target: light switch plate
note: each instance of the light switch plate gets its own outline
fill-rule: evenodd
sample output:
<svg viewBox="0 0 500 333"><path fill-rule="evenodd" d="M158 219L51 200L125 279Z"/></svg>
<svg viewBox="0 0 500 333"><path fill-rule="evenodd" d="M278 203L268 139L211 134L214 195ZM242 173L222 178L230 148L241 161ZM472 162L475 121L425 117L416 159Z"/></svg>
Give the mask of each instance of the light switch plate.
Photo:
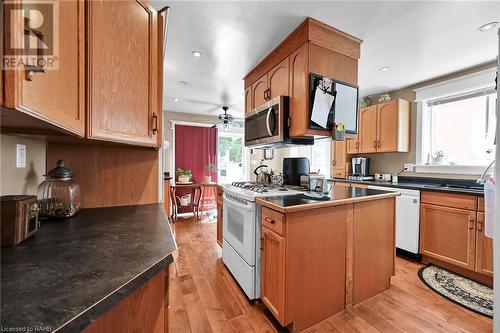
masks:
<svg viewBox="0 0 500 333"><path fill-rule="evenodd" d="M22 144L17 144L16 147L16 168L25 168L26 166L26 145Z"/></svg>
<svg viewBox="0 0 500 333"><path fill-rule="evenodd" d="M408 171L413 171L415 165L411 163L405 163L404 166L405 170Z"/></svg>

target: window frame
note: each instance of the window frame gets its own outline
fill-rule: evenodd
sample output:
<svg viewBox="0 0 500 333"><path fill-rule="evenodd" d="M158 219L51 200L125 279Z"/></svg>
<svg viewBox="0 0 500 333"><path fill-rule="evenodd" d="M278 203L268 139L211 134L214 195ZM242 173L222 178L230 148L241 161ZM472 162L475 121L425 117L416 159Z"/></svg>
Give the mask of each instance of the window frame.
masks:
<svg viewBox="0 0 500 333"><path fill-rule="evenodd" d="M430 113L427 109L427 105L429 101L479 90L494 87L496 74L496 67L492 68L424 87L415 89L417 108L416 141L416 149L415 172L420 173L460 174L475 175L481 174L487 165L426 165L425 160L429 153L428 148L430 145Z"/></svg>

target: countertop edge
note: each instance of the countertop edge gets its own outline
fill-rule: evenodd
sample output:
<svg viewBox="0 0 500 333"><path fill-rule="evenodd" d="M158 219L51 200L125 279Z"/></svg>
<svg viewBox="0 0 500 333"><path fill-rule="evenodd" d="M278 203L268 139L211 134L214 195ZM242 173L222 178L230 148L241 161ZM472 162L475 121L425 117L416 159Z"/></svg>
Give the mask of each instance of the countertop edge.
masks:
<svg viewBox="0 0 500 333"><path fill-rule="evenodd" d="M471 195L484 196L484 192L476 191L478 190L464 190L456 188L450 189L451 188L435 187L428 187L420 186L422 187L407 185L403 183L399 183L383 182L378 183L368 182L360 180L356 180L339 178L329 178L328 181L359 184L370 186L390 187L395 188L408 189L412 189L422 191L428 191L450 193L455 193L460 194Z"/></svg>
<svg viewBox="0 0 500 333"><path fill-rule="evenodd" d="M361 197L353 198L324 201L318 201L317 203L298 205L288 207L284 207L267 201L261 198L256 198L256 203L260 204L260 205L282 213L288 213L302 211L310 209L323 208L356 203L376 200L395 197L399 196L399 193L393 192L388 192L388 193L369 195Z"/></svg>
<svg viewBox="0 0 500 333"><path fill-rule="evenodd" d="M79 332L89 326L96 321L107 312L122 301L173 262L173 257L172 252L154 264L140 273L124 284L113 291L91 306L53 331L62 333L75 332Z"/></svg>

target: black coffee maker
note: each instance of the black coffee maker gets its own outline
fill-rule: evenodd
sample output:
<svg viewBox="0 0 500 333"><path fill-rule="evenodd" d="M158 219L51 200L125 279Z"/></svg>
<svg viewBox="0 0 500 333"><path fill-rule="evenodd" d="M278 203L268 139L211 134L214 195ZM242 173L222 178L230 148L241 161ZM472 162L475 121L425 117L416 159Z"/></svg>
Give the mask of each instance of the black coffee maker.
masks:
<svg viewBox="0 0 500 333"><path fill-rule="evenodd" d="M297 158L284 158L282 163L283 177L283 181L284 185L300 186L300 175L308 175L310 172L310 162L308 158L304 157L299 157Z"/></svg>

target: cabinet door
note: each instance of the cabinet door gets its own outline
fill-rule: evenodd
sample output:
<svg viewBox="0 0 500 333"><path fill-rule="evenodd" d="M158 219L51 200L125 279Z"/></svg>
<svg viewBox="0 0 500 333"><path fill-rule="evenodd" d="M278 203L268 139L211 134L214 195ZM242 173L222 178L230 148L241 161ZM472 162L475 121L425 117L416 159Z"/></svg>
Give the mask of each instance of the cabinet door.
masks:
<svg viewBox="0 0 500 333"><path fill-rule="evenodd" d="M359 142L357 138L355 139L351 139L347 140L347 154L357 154L359 150Z"/></svg>
<svg viewBox="0 0 500 333"><path fill-rule="evenodd" d="M360 119L358 139L359 143L359 153L371 153L376 151L377 129L377 105L360 109Z"/></svg>
<svg viewBox="0 0 500 333"><path fill-rule="evenodd" d="M477 212L477 221L476 244L476 264L475 271L481 274L484 274L489 276L493 276L493 240L490 238L485 236L484 231L484 222L485 214L481 212Z"/></svg>
<svg viewBox="0 0 500 333"><path fill-rule="evenodd" d="M421 204L420 225L420 250L422 254L471 270L475 270L475 263L474 259L475 255L475 211L447 207L427 204Z"/></svg>
<svg viewBox="0 0 500 333"><path fill-rule="evenodd" d="M268 84L270 97L271 99L281 95L285 96L289 95L288 91L289 87L289 58L288 57L270 71L268 74Z"/></svg>
<svg viewBox="0 0 500 333"><path fill-rule="evenodd" d="M377 105L377 152L394 152L398 150L398 100L388 102Z"/></svg>
<svg viewBox="0 0 500 333"><path fill-rule="evenodd" d="M290 82L289 95L290 93L290 117L291 121L290 134L292 136L302 136L308 133L309 120L308 103L309 89L308 54L309 50L308 43L304 43L303 45L290 54L289 58L290 74L289 78Z"/></svg>
<svg viewBox="0 0 500 333"><path fill-rule="evenodd" d="M157 146L157 131L160 125L157 104L158 72L157 51L157 12L143 1L129 0L125 1L88 1L88 33L87 37L88 55L88 138L147 146Z"/></svg>
<svg viewBox="0 0 500 333"><path fill-rule="evenodd" d="M262 242L261 247L262 251L261 258L261 299L266 306L278 320L283 325L285 325L285 318L284 314L285 306L285 239L267 228L262 228Z"/></svg>
<svg viewBox="0 0 500 333"><path fill-rule="evenodd" d="M334 175L336 171L344 171L344 178L345 178L346 156L346 142L345 140L343 141L333 141L332 148L332 157L333 155L332 164L332 168Z"/></svg>
<svg viewBox="0 0 500 333"><path fill-rule="evenodd" d="M58 39L59 43L57 69L49 69L44 73L33 72L31 80L26 79L25 70L9 70L3 71L4 79L4 88L3 105L42 120L48 124L83 137L85 133L85 54L84 35L85 31L84 8L84 0L79 1L58 1L59 11L58 18L59 22ZM17 44L15 39L17 35L10 33L11 19L16 19L14 15L6 15L6 41L13 45ZM25 122L13 121L13 128L21 127L26 130ZM17 22L24 22L19 16ZM23 12L19 11L19 15Z"/></svg>
<svg viewBox="0 0 500 333"><path fill-rule="evenodd" d="M264 75L264 76L252 84L251 88L251 92L253 108L257 107L265 103L266 101L265 95L268 87L267 84L267 75Z"/></svg>
<svg viewBox="0 0 500 333"><path fill-rule="evenodd" d="M251 93L252 91L252 87L250 86L245 89L245 113L251 111L253 107L252 102L252 97Z"/></svg>

